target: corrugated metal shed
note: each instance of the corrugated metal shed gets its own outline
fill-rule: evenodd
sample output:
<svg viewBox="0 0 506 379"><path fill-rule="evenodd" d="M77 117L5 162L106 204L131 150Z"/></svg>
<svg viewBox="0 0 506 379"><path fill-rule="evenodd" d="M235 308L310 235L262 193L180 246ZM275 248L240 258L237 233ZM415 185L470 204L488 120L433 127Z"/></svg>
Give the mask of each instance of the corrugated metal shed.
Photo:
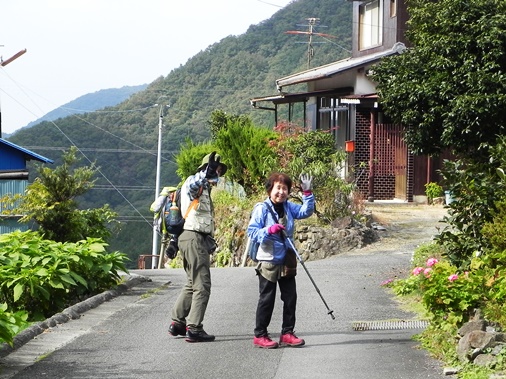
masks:
<svg viewBox="0 0 506 379"><path fill-rule="evenodd" d="M54 161L17 145L4 139L0 138L0 171L5 170L22 170L26 169L26 161L32 160L36 160L40 162L47 163L53 163Z"/></svg>
<svg viewBox="0 0 506 379"><path fill-rule="evenodd" d="M0 180L0 196L20 194L24 194L28 184L28 180ZM0 202L0 213L7 209L12 209L12 207L8 207L4 205L4 204Z"/></svg>
<svg viewBox="0 0 506 379"><path fill-rule="evenodd" d="M30 160L34 160L45 163L53 163L54 161L8 141L0 138L0 197L8 195L24 194L28 184L28 171L26 162ZM18 230L24 231L29 229L28 225L17 223L21 215L3 215L2 212L8 209L12 209L12 206L4 204L0 202L0 234L9 233Z"/></svg>
<svg viewBox="0 0 506 379"><path fill-rule="evenodd" d="M29 229L28 225L23 223L19 223L18 220L20 218L0 218L0 234L12 233L13 232L17 230L23 231L27 231Z"/></svg>

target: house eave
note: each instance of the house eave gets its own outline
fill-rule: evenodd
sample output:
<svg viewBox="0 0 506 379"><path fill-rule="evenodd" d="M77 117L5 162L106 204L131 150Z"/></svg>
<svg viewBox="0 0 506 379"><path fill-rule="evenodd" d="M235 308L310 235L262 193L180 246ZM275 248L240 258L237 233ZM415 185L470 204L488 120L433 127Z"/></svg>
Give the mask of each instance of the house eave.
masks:
<svg viewBox="0 0 506 379"><path fill-rule="evenodd" d="M403 43L398 42L389 50L376 53L357 58L349 58L326 65L311 69L282 78L276 80L276 84L278 91L282 92L283 87L328 78L358 67L369 65L374 63L385 57L395 54L401 54L406 48Z"/></svg>

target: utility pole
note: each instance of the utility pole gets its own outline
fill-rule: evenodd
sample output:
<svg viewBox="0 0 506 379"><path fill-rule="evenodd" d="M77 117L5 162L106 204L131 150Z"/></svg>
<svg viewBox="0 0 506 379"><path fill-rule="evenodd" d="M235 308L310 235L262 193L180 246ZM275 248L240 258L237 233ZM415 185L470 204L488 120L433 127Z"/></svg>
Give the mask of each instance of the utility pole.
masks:
<svg viewBox="0 0 506 379"><path fill-rule="evenodd" d="M25 53L26 53L27 50L25 49L20 51L11 57L4 61L2 57L0 57L0 67L3 67L10 63ZM0 108L0 138L2 138L2 124L1 105Z"/></svg>
<svg viewBox="0 0 506 379"><path fill-rule="evenodd" d="M314 32L314 28L316 24L320 21L320 18L307 18L306 20L309 24L301 26L308 26L308 31L286 31L285 34L301 34L309 36L308 45L308 50L307 54L308 58L308 68L312 67L311 66L311 60L314 55L313 42L313 36L318 36L330 38L337 38L329 34L321 33ZM321 41L317 43L322 43Z"/></svg>
<svg viewBox="0 0 506 379"><path fill-rule="evenodd" d="M157 159L156 171L155 190L155 201L159 195L160 191L161 160L162 135L163 119L163 105L160 105L159 113L158 136ZM154 224L153 227L152 253L151 261L152 263L152 269L156 268L155 256L159 255L158 254L158 233ZM164 217L163 214L162 212L162 217Z"/></svg>

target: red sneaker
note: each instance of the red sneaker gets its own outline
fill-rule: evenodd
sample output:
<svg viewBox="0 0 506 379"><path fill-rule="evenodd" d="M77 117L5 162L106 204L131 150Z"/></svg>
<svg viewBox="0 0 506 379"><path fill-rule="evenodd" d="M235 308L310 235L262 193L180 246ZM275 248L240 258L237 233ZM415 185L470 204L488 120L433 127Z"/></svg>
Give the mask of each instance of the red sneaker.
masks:
<svg viewBox="0 0 506 379"><path fill-rule="evenodd" d="M280 341L279 345L282 346L289 346L294 347L303 346L305 343L304 339L298 338L293 332L289 332L289 333L282 334L280 337Z"/></svg>
<svg viewBox="0 0 506 379"><path fill-rule="evenodd" d="M273 341L272 340L267 334L266 336L256 337L254 337L254 341L253 342L255 347L270 349L274 349L278 347L279 346L277 342Z"/></svg>

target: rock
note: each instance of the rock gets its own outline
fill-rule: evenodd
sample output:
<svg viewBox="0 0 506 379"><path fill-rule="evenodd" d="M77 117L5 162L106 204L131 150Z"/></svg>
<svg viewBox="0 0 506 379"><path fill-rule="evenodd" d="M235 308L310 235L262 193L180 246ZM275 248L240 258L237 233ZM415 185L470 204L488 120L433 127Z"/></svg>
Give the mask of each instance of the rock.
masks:
<svg viewBox="0 0 506 379"><path fill-rule="evenodd" d="M466 323L459 329L458 333L461 337L472 331L478 330L481 331L485 331L486 329L486 322L483 320L479 320L477 321L471 321Z"/></svg>
<svg viewBox="0 0 506 379"><path fill-rule="evenodd" d="M490 347L495 346L495 336L493 333L489 333L479 330L473 330L460 339L457 348L457 354L460 361L465 362L473 361L474 357L475 357L481 352Z"/></svg>
<svg viewBox="0 0 506 379"><path fill-rule="evenodd" d="M491 366L495 361L495 357L490 354L479 354L473 361L474 364L479 366L486 367Z"/></svg>
<svg viewBox="0 0 506 379"><path fill-rule="evenodd" d="M377 223L372 223L371 226L374 230L384 231L387 229L381 225Z"/></svg>
<svg viewBox="0 0 506 379"><path fill-rule="evenodd" d="M437 197L432 199L432 205L441 205L445 204L445 197Z"/></svg>
<svg viewBox="0 0 506 379"><path fill-rule="evenodd" d="M459 369L458 368L448 367L443 369L443 374L446 375L454 375L458 373L459 371Z"/></svg>

